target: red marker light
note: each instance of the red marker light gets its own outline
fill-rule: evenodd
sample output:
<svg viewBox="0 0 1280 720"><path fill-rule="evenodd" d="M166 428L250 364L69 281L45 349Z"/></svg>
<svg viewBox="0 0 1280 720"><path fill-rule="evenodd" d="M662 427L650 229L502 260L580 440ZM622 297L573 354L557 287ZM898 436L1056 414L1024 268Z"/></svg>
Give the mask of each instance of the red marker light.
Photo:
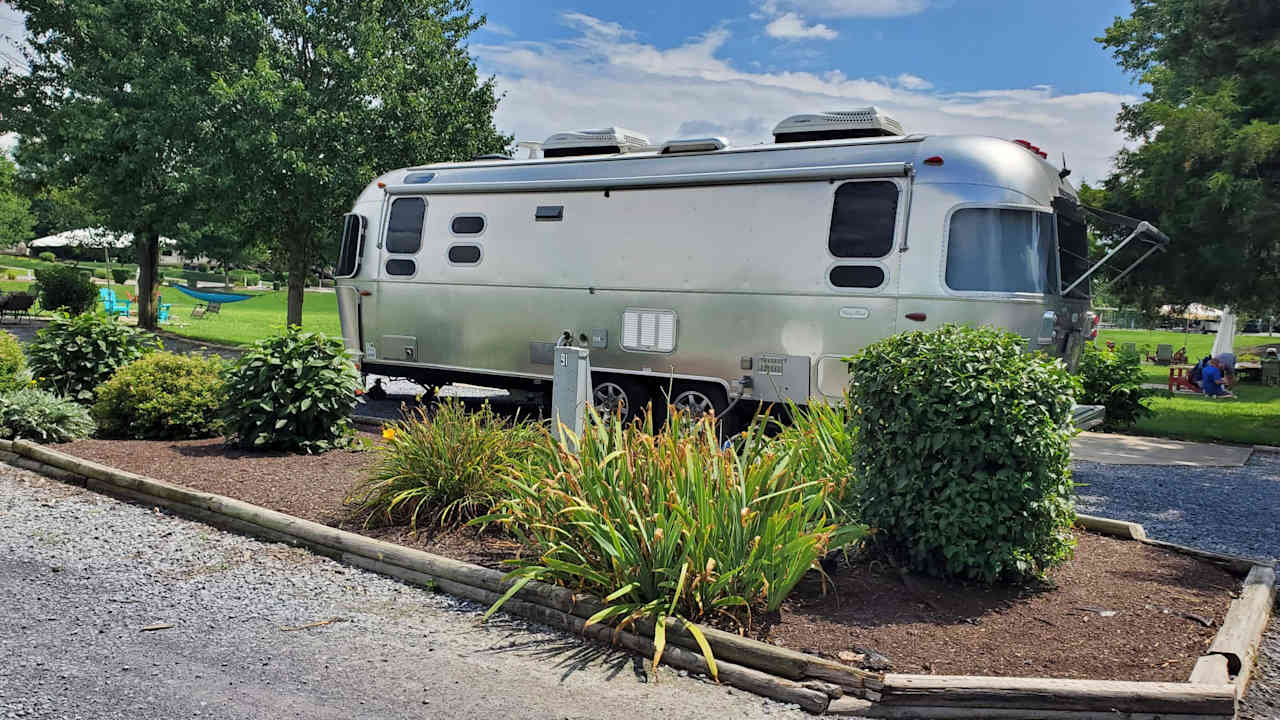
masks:
<svg viewBox="0 0 1280 720"><path fill-rule="evenodd" d="M928 316L924 313L918 312L912 312L905 315L906 319L918 322L922 322L926 320Z"/></svg>
<svg viewBox="0 0 1280 720"><path fill-rule="evenodd" d="M945 163L941 156L933 156L924 160L924 165L935 166L941 166Z"/></svg>

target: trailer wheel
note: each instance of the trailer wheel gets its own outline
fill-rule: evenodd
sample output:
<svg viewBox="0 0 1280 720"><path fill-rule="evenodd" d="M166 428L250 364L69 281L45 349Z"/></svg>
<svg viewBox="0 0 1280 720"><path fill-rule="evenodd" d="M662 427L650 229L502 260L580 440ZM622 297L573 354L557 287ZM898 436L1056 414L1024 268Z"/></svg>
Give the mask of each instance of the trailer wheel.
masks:
<svg viewBox="0 0 1280 720"><path fill-rule="evenodd" d="M592 406L602 415L620 415L625 422L629 422L639 414L649 402L648 388L641 382L625 378L609 377L595 383L592 394Z"/></svg>
<svg viewBox="0 0 1280 720"><path fill-rule="evenodd" d="M726 413L729 406L728 400L724 392L718 387L709 384L689 386L682 388L677 387L677 391L669 403L669 408L674 408L691 421L695 421L710 413L714 413L717 420L718 430L722 438L729 437L738 431L740 423L737 413Z"/></svg>

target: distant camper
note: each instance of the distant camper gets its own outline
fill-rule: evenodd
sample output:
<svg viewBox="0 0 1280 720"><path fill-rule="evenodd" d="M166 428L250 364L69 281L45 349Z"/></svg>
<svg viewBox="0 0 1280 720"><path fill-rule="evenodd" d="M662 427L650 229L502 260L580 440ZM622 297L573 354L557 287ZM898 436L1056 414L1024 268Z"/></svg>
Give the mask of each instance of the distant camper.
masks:
<svg viewBox="0 0 1280 720"><path fill-rule="evenodd" d="M664 398L687 410L723 412L733 400L808 403L811 398L839 399L849 379L842 357L891 334L954 322L995 325L1025 336L1028 347L1076 361L1082 344L1096 335L1096 317L1090 311L1085 211L1063 172L1030 143L986 137L909 135L875 108L794 116L776 126L773 143L733 148L722 138L687 138L652 146L646 136L620 128L558 133L540 145L543 158L483 160L400 169L369 184L346 217L337 286L343 334L365 372L404 377L429 385L460 382L544 392L549 384L554 344L567 330L572 341L591 348L595 403L628 414ZM1146 222L1105 214L1132 229L1128 240L1158 251L1168 240Z"/></svg>

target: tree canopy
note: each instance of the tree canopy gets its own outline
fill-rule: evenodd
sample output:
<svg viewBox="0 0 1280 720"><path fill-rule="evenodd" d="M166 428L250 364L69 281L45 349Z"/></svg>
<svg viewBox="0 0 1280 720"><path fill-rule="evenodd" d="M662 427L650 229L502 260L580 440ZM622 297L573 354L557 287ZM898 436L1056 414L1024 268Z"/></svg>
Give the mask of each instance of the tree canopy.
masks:
<svg viewBox="0 0 1280 720"><path fill-rule="evenodd" d="M1111 50L1121 67L1149 86L1143 101L1123 108L1117 119L1119 128L1140 145L1118 153L1115 173L1105 180L1096 198L1111 209L1154 221L1174 240L1167 253L1155 256L1127 278L1115 291L1126 300L1144 306L1197 302L1226 303L1246 311L1263 311L1280 307L1280 4L1269 0L1132 0L1133 15L1117 19L1098 41Z"/></svg>
<svg viewBox="0 0 1280 720"><path fill-rule="evenodd" d="M0 156L0 247L8 247L33 237L32 231L36 218L30 213L30 201L18 192L16 180L16 165L1 153Z"/></svg>

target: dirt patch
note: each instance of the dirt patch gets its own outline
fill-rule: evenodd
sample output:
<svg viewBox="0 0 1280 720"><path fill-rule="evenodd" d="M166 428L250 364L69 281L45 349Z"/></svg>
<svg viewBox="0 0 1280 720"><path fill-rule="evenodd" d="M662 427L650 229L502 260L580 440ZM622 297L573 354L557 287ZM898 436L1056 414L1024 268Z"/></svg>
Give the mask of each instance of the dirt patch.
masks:
<svg viewBox="0 0 1280 720"><path fill-rule="evenodd" d="M777 616L760 625L758 635L769 642L870 667L908 673L1000 675L1183 682L1217 630L1239 582L1225 571L1187 556L1088 533L1079 533L1075 558L1049 574L1050 584L1041 587L985 588L908 575L877 564L841 565L832 571L833 588L812 580L801 584ZM64 452L197 489L227 495L304 518L492 568L521 550L507 538L466 529L437 533L413 533L404 527L366 529L342 507L345 494L376 460L373 452L333 452L318 456L252 453L225 448L219 439L175 442L83 440L57 447Z"/></svg>

